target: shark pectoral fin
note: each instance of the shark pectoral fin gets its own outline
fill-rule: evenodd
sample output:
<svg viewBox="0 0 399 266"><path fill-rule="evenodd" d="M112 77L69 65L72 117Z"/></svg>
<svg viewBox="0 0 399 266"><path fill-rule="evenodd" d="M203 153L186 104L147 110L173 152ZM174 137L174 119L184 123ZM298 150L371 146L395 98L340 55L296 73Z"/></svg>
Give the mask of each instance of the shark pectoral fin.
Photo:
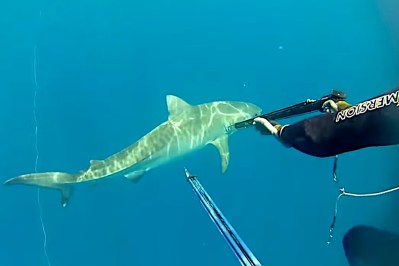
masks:
<svg viewBox="0 0 399 266"><path fill-rule="evenodd" d="M61 201L62 207L66 207L67 205L68 204L73 192L73 187L70 185L64 185L60 187L61 192L62 196Z"/></svg>
<svg viewBox="0 0 399 266"><path fill-rule="evenodd" d="M225 135L211 142L211 144L212 144L218 149L221 159L222 172L224 173L227 169L229 164L229 152L228 141L228 137L229 136Z"/></svg>
<svg viewBox="0 0 399 266"><path fill-rule="evenodd" d="M124 174L125 177L131 181L136 183L140 181L143 176L143 175L147 172L143 170L141 171L136 171Z"/></svg>
<svg viewBox="0 0 399 266"><path fill-rule="evenodd" d="M172 118L173 120L173 116L180 114L184 109L187 109L191 107L192 106L180 98L176 96L172 95L167 95L167 105L170 119Z"/></svg>

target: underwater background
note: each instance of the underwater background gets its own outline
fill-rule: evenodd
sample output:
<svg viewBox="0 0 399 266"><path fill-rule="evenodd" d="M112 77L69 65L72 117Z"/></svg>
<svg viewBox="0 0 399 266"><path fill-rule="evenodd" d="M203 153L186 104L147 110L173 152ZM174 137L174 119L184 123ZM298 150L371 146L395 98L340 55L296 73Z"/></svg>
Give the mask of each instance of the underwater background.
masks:
<svg viewBox="0 0 399 266"><path fill-rule="evenodd" d="M312 0L229 1L221 0L182 1L149 0L145 1L91 0L50 1L2 0L0 5L0 175L2 182L9 178L35 171L35 111L38 125L38 171L56 171L75 172L88 167L90 159L102 159L126 147L167 119L166 95L173 94L192 104L221 100L249 101L261 107L265 113L312 98L317 99L337 89L347 93L349 102L356 103L399 86L399 20L396 15L399 5L395 0L316 1ZM228 171L222 175L219 154L211 146L150 172L137 184L127 181L123 176L77 186L68 207L62 208L58 191L40 189L40 199L47 238L47 252L52 266L81 265L240 265L201 205L184 176L184 166L196 175L233 226L263 265L347 265L341 242L343 234L354 225L364 224L399 232L399 197L397 193L371 198L341 198L332 245L326 245L338 189L331 179L333 158L315 158L285 147L271 137L262 136L251 128L234 133L229 139L231 159ZM44 241L36 186L0 186L0 266L48 265L43 248ZM397 146L365 149L339 156L338 175L348 192L372 192L398 185Z"/></svg>

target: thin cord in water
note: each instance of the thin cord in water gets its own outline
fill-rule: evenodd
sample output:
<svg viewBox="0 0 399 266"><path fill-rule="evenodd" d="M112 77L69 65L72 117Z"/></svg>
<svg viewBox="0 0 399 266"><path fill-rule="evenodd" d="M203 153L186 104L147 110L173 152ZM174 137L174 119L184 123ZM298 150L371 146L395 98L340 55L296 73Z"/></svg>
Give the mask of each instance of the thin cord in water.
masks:
<svg viewBox="0 0 399 266"><path fill-rule="evenodd" d="M341 190L341 195L345 196L358 197L371 197L378 196L386 194L393 192L397 190L399 190L399 186L385 190L377 192L369 193L354 193L346 192L343 187Z"/></svg>
<svg viewBox="0 0 399 266"><path fill-rule="evenodd" d="M33 68L35 88L33 103L33 114L35 129L34 127L35 138L34 143L36 156L35 159L35 172L38 172L39 151L38 146L38 123L36 111L37 111L37 97L39 86L38 87L37 76L37 45L35 45L34 48L34 57ZM41 203L40 198L40 188L38 188L37 193L37 201L39 209L39 213L42 230L44 238L43 247L47 263L48 266L52 266L51 265L47 251L47 236L44 223L43 216L43 212ZM41 16L41 12L40 10L40 14Z"/></svg>
<svg viewBox="0 0 399 266"><path fill-rule="evenodd" d="M332 242L333 234L338 213L338 205L339 201L343 196L356 197L372 197L379 196L393 192L399 190L399 186L397 186L392 188L377 192L367 193L358 193L346 192L344 187L339 188L340 193L337 197L336 199L334 213L333 220L330 226L329 233L329 237L327 242L328 246ZM338 184L338 178L336 173L337 169L338 156L335 156L333 170L333 178L334 182Z"/></svg>

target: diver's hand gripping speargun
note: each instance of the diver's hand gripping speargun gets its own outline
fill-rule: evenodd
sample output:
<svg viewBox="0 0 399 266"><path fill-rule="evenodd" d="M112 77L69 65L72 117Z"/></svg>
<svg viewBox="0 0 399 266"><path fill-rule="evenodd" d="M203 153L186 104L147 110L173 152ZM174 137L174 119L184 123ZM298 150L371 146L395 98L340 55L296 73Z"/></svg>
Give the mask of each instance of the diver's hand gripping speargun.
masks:
<svg viewBox="0 0 399 266"><path fill-rule="evenodd" d="M333 90L331 94L322 97L318 100L308 99L306 101L284 108L259 116L260 117L268 119L268 120L283 119L312 112L317 111L323 112L323 105L325 102L330 100L334 102L342 101L346 99L346 95L344 92ZM254 121L255 117L232 125L232 129L237 129L246 128L254 125Z"/></svg>

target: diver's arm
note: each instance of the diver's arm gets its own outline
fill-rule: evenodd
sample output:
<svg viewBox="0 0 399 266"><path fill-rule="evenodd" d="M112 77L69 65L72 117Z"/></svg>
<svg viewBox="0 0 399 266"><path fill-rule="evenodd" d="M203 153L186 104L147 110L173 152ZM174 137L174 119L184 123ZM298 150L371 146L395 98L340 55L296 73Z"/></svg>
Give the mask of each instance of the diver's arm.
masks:
<svg viewBox="0 0 399 266"><path fill-rule="evenodd" d="M397 92L391 92L351 107L349 107L336 113L329 113L309 118L291 125L281 126L274 124L274 127L278 129L276 136L286 145L294 148L302 152L313 156L322 157L327 157L367 147L399 144L399 107L397 106L399 99L399 91ZM390 104L376 108L372 105L380 101L382 104L384 96L395 96ZM265 121L261 118L256 120L257 123L263 124Z"/></svg>

